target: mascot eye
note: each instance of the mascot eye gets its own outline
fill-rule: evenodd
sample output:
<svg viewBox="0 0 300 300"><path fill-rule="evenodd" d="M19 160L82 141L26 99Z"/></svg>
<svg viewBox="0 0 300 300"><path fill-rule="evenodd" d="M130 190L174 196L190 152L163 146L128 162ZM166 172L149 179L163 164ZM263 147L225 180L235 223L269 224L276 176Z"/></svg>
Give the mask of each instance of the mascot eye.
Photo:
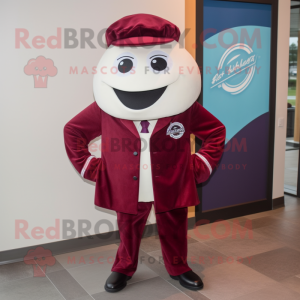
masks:
<svg viewBox="0 0 300 300"><path fill-rule="evenodd" d="M118 67L119 72L124 73L128 73L133 68L133 64L132 60L128 58L125 58L123 59L119 62Z"/></svg>
<svg viewBox="0 0 300 300"><path fill-rule="evenodd" d="M119 54L114 61L112 71L112 73L118 75L116 76L124 77L131 76L135 74L136 73L137 63L137 59L133 53L129 52L124 52L120 54Z"/></svg>
<svg viewBox="0 0 300 300"><path fill-rule="evenodd" d="M172 60L169 54L163 51L159 50L154 50L147 55L147 65L154 74L168 74L173 65Z"/></svg>
<svg viewBox="0 0 300 300"><path fill-rule="evenodd" d="M154 57L151 61L151 65L152 69L158 71L162 71L166 69L167 67L167 60L166 62L165 58L161 57Z"/></svg>

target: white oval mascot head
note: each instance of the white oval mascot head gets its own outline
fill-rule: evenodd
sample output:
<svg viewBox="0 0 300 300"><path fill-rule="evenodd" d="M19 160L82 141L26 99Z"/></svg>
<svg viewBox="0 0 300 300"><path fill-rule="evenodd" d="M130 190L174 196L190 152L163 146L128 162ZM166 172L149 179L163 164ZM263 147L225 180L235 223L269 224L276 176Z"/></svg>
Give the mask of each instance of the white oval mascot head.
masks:
<svg viewBox="0 0 300 300"><path fill-rule="evenodd" d="M94 77L93 86L95 99L100 108L109 115L122 119L133 120L149 120L172 116L184 112L196 101L201 91L201 79L198 65L190 54L178 43L180 35L178 27L166 20L153 15L142 14L127 16L112 24L106 31L106 39L108 47L97 66L97 73Z"/></svg>

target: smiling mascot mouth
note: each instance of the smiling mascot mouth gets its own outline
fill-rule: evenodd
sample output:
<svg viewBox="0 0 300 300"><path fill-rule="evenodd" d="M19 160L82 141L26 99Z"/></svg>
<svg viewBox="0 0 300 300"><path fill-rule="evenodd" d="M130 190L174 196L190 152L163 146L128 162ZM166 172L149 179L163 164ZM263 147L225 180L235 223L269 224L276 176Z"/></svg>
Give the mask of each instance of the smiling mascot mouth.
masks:
<svg viewBox="0 0 300 300"><path fill-rule="evenodd" d="M166 90L167 86L158 89L145 91L133 92L129 92L120 90L113 88L115 93L119 99L122 103L122 104L131 109L135 110L139 110L147 108L154 104L163 94Z"/></svg>

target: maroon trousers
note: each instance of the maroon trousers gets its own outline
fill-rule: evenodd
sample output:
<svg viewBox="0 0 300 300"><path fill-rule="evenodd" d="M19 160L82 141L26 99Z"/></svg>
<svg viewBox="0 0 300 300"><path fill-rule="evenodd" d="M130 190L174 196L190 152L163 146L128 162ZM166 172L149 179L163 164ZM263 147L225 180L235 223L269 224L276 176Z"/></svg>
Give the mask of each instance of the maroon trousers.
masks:
<svg viewBox="0 0 300 300"><path fill-rule="evenodd" d="M165 266L170 275L176 276L191 270L187 263L187 207L156 214L157 225ZM133 275L137 268L139 256L139 249L142 236L146 222L152 206L153 202L139 202L137 215L122 213L117 212L117 218L121 241L112 270L113 271L125 274L129 276Z"/></svg>

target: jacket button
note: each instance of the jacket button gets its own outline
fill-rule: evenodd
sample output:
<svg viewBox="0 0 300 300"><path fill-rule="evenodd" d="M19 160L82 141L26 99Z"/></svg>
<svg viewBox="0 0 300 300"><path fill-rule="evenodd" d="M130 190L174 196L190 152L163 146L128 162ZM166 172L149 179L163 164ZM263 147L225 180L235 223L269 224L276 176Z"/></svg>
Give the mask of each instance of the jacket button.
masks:
<svg viewBox="0 0 300 300"><path fill-rule="evenodd" d="M133 152L133 155L136 156L138 155L138 152L134 151L136 152Z"/></svg>
<svg viewBox="0 0 300 300"><path fill-rule="evenodd" d="M133 179L136 180L137 180L137 176L133 176Z"/></svg>

